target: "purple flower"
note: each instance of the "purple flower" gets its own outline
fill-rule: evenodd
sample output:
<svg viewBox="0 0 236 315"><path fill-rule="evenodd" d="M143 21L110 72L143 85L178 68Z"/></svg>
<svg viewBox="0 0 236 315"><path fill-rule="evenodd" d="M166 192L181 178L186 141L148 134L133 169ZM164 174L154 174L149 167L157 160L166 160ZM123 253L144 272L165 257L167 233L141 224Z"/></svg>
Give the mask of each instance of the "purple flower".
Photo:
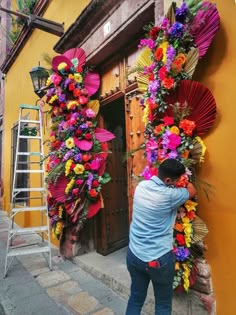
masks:
<svg viewBox="0 0 236 315"><path fill-rule="evenodd" d="M156 93L159 89L160 88L160 84L158 80L153 80L155 81L150 81L148 88L148 90L151 94L152 98L154 98L156 94Z"/></svg>
<svg viewBox="0 0 236 315"><path fill-rule="evenodd" d="M141 48L142 46L146 46L150 48L151 50L155 48L155 42L151 39L141 39L140 41L140 45L139 43L138 48Z"/></svg>
<svg viewBox="0 0 236 315"><path fill-rule="evenodd" d="M184 23L189 11L189 10L186 3L184 1L180 8L176 8L175 17L176 17L176 21L182 23Z"/></svg>
<svg viewBox="0 0 236 315"><path fill-rule="evenodd" d="M187 259L189 257L190 253L189 249L184 247L176 247L174 250L174 251L176 258L177 261L183 261Z"/></svg>
<svg viewBox="0 0 236 315"><path fill-rule="evenodd" d="M154 69L156 66L156 62L154 62L149 66L144 66L144 69L143 74L146 75L149 73L152 73Z"/></svg>
<svg viewBox="0 0 236 315"><path fill-rule="evenodd" d="M80 153L76 154L74 157L74 161L77 162L77 163L82 161L82 154Z"/></svg>
<svg viewBox="0 0 236 315"><path fill-rule="evenodd" d="M176 51L174 47L170 44L169 44L167 48L166 55L167 53L167 58L166 67L169 72L170 68L171 64L175 57L176 53Z"/></svg>
<svg viewBox="0 0 236 315"><path fill-rule="evenodd" d="M68 160L73 154L72 151L68 151L64 156L62 161L64 162Z"/></svg>
<svg viewBox="0 0 236 315"><path fill-rule="evenodd" d="M168 153L168 158L177 158L178 154L176 150L172 150L172 151Z"/></svg>
<svg viewBox="0 0 236 315"><path fill-rule="evenodd" d="M91 189L93 178L94 177L92 173L89 173L87 181L87 183L89 190Z"/></svg>
<svg viewBox="0 0 236 315"><path fill-rule="evenodd" d="M182 37L185 30L184 25L181 23L177 22L176 21L168 31L168 34L173 37L176 38L180 38Z"/></svg>
<svg viewBox="0 0 236 315"><path fill-rule="evenodd" d="M79 129L83 131L87 129L88 129L88 124L86 123L82 124L79 126Z"/></svg>
<svg viewBox="0 0 236 315"><path fill-rule="evenodd" d="M66 95L64 94L60 94L59 97L59 101L63 103L66 102Z"/></svg>

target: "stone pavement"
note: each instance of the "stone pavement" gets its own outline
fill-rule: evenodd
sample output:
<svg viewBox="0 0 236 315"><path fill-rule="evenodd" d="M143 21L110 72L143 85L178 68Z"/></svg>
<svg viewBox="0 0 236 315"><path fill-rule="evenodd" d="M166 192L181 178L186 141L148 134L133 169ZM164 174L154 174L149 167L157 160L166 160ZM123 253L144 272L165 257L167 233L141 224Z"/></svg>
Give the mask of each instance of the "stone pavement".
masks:
<svg viewBox="0 0 236 315"><path fill-rule="evenodd" d="M5 252L8 224L9 220L4 212L0 210L0 315L30 315L34 314L57 315L71 314L92 315L124 315L129 294L130 282L130 278L125 265L126 248L121 249L107 256L103 256L95 252L91 252L74 258L73 261L65 260L59 255L58 249L52 246L52 260L53 270L50 271L44 258L42 255L23 256L19 256L9 270L8 275L5 279L2 279L5 261ZM190 294L175 294L173 301L173 310L172 315L209 315L197 295L190 291ZM149 315L154 315L154 302L152 289L150 285L147 299L142 314ZM29 240L38 239L38 235L32 235ZM27 242L27 237L21 240Z"/></svg>
<svg viewBox="0 0 236 315"><path fill-rule="evenodd" d="M4 212L0 210L0 315L34 315L38 314L53 315L79 314L80 315L124 315L127 302L115 293L103 283L84 271L77 265L67 260L63 260L56 248L52 248L52 257L53 271L49 270L46 261L42 255L35 255L19 256L13 263L9 269L7 277L3 279L5 260L7 233L9 221ZM31 237L31 240L34 236L35 240L39 237L35 235Z"/></svg>

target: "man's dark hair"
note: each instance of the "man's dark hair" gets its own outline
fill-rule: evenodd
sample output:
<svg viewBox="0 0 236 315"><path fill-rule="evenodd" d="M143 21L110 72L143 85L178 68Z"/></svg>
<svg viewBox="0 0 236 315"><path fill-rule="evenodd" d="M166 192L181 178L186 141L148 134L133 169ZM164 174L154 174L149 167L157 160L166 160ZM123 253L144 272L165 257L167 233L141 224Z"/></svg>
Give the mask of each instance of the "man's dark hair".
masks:
<svg viewBox="0 0 236 315"><path fill-rule="evenodd" d="M185 168L183 164L177 160L175 159L165 159L160 165L158 169L158 177L161 177L159 178L164 179L168 177L174 180L178 178L185 173Z"/></svg>

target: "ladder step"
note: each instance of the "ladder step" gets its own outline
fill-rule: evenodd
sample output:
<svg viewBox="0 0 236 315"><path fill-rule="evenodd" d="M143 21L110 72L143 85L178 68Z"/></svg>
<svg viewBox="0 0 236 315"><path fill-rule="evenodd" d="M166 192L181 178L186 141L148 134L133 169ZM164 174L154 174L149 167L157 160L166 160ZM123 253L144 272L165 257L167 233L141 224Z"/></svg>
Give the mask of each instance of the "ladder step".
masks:
<svg viewBox="0 0 236 315"><path fill-rule="evenodd" d="M47 207L45 206L39 206L37 207L28 207L16 208L12 208L12 213L20 212L35 211L46 211L47 209Z"/></svg>
<svg viewBox="0 0 236 315"><path fill-rule="evenodd" d="M18 122L21 123L32 123L39 124L40 122L40 120L28 120L22 119Z"/></svg>
<svg viewBox="0 0 236 315"><path fill-rule="evenodd" d="M32 156L42 156L44 155L40 152L17 152L17 155Z"/></svg>
<svg viewBox="0 0 236 315"><path fill-rule="evenodd" d="M21 104L20 107L22 109L27 109L40 110L40 106L35 105L33 106L34 105L29 105Z"/></svg>
<svg viewBox="0 0 236 315"><path fill-rule="evenodd" d="M46 226L38 226L36 227L19 228L17 228L9 230L9 233L18 235L23 234L29 234L39 232L43 232L48 231L48 227Z"/></svg>
<svg viewBox="0 0 236 315"><path fill-rule="evenodd" d="M42 140L42 137L38 136L27 136L19 135L19 138L24 139L33 139Z"/></svg>
<svg viewBox="0 0 236 315"><path fill-rule="evenodd" d="M16 170L16 173L44 173L44 171L42 170Z"/></svg>
<svg viewBox="0 0 236 315"><path fill-rule="evenodd" d="M47 190L43 187L39 188L15 188L14 187L13 192L40 192L45 191Z"/></svg>
<svg viewBox="0 0 236 315"><path fill-rule="evenodd" d="M46 245L48 246L38 247L39 246L32 248L20 248L20 247L12 249L9 249L9 252L7 254L8 257L11 257L23 255L34 254L41 253L50 252L50 246Z"/></svg>

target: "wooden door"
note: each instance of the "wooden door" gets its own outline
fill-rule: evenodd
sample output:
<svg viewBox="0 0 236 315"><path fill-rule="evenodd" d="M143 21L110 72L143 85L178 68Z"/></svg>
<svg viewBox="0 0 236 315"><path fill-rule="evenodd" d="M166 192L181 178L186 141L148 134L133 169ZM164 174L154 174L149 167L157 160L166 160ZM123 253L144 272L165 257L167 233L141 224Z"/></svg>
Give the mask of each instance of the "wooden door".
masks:
<svg viewBox="0 0 236 315"><path fill-rule="evenodd" d="M125 160L126 152L126 141L125 118L125 108L124 99L122 96L121 98L103 106L101 109L102 123L103 127L115 134L116 138L109 142L109 149L112 153L108 157L106 170L112 178L110 182L103 186L102 193L104 201L104 208L101 209L96 219L95 241L95 245L98 252L104 255L106 255L128 244L128 209L127 186L127 161Z"/></svg>

